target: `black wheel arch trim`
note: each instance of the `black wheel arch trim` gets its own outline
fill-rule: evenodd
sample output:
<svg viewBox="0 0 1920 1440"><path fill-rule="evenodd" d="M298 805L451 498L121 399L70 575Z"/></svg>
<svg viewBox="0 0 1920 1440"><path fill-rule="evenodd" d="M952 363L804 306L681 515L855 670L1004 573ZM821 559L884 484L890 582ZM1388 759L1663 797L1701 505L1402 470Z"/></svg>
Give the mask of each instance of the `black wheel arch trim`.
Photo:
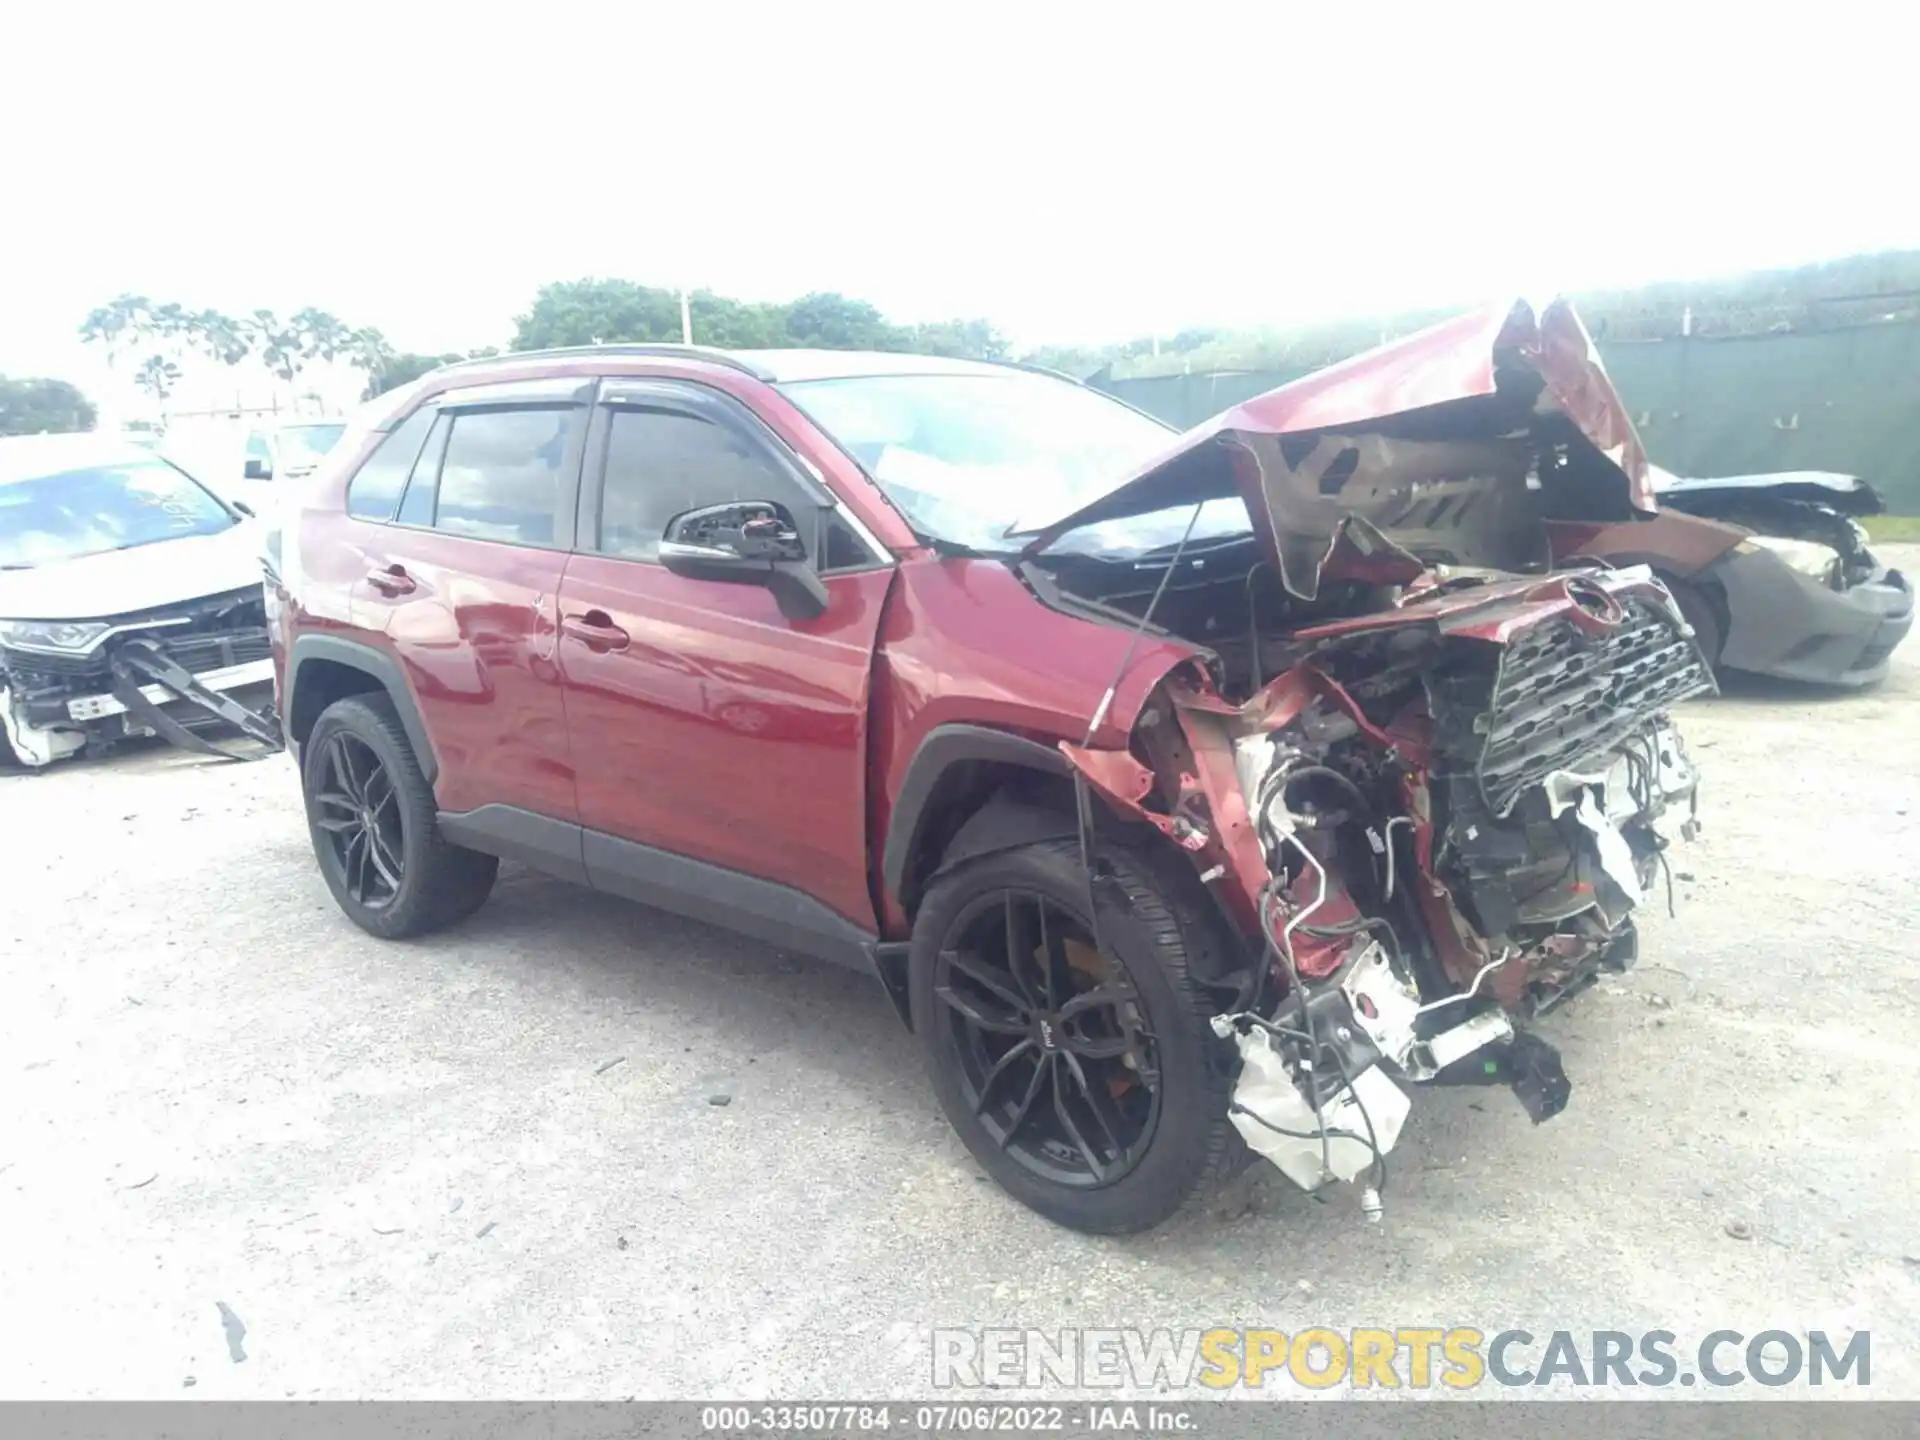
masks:
<svg viewBox="0 0 1920 1440"><path fill-rule="evenodd" d="M294 743L291 728L302 667L312 661L324 660L361 671L379 683L394 706L429 788L437 782L438 762L428 732L400 662L389 653L368 644L340 636L307 634L295 638L289 657L286 688L281 705L282 723L290 749Z"/></svg>
<svg viewBox="0 0 1920 1440"><path fill-rule="evenodd" d="M1003 793L993 795L962 824L949 843L934 874L970 860L1034 843L1079 836L1078 817L1061 809L1036 804Z"/></svg>
<svg viewBox="0 0 1920 1440"><path fill-rule="evenodd" d="M1000 730L969 724L950 724L934 727L923 739L909 764L891 809L882 856L882 881L888 895L899 897L927 818L927 809L943 775L955 764L971 761L988 761L1063 776L1073 773L1065 757L1055 748ZM1018 808L1040 814L1039 808L1024 804ZM1026 839L1051 838L1057 831L1045 835L1028 835ZM970 818L961 833L974 823Z"/></svg>

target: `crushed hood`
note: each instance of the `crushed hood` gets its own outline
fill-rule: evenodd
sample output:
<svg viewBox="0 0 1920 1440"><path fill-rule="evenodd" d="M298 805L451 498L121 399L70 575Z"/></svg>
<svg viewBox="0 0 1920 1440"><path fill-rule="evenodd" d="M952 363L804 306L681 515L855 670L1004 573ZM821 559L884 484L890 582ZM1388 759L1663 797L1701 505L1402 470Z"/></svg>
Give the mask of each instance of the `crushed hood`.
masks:
<svg viewBox="0 0 1920 1440"><path fill-rule="evenodd" d="M259 526L245 522L211 535L181 537L17 571L0 571L0 618L46 620L98 619L151 610L263 583Z"/></svg>
<svg viewBox="0 0 1920 1440"><path fill-rule="evenodd" d="M1317 595L1321 571L1343 537L1364 558L1392 551L1419 561L1522 570L1550 565L1541 509L1549 505L1621 520L1657 509L1645 452L1585 330L1569 303L1556 301L1537 314L1526 302L1487 306L1372 350L1242 403L1180 436L1172 448L1086 506L1024 531L1033 537L1023 553L1033 557L1072 529L1238 496L1245 501L1253 530L1289 591L1308 600Z"/></svg>
<svg viewBox="0 0 1920 1440"><path fill-rule="evenodd" d="M1677 508L1695 509L1687 502L1695 496L1707 500L1754 498L1797 501L1825 506L1850 517L1883 514L1886 503L1873 487L1856 476L1836 472L1794 471L1720 477L1680 477L1655 466L1649 468L1657 495L1673 497Z"/></svg>

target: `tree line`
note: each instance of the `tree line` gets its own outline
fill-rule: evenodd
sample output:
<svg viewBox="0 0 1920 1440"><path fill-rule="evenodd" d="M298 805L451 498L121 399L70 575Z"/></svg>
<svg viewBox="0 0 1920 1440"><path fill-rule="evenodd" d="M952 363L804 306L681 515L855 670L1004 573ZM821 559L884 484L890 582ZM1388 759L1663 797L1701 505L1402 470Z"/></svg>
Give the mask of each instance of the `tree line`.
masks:
<svg viewBox="0 0 1920 1440"><path fill-rule="evenodd" d="M378 328L352 326L325 311L309 306L285 318L266 308L235 316L126 293L91 311L79 326L79 336L162 409L195 360L234 367L254 361L290 388L317 362L343 362L365 375L363 398L371 398L454 361L497 354L497 347L431 353L396 350ZM984 319L959 319L911 325L890 322L870 303L833 292L815 292L790 302L747 302L699 289L685 298L695 342L723 348L825 348L903 351L982 359L1006 358L1010 350L1005 337ZM625 342L679 342L683 336L681 292L619 279L589 278L548 284L537 292L527 313L516 317L511 350ZM91 402L66 381L0 379L0 434L88 429L97 419Z"/></svg>
<svg viewBox="0 0 1920 1440"><path fill-rule="evenodd" d="M256 309L243 316L230 316L214 310L189 310L174 302L156 302L128 292L95 309L80 323L81 340L101 347L111 368L129 370L133 382L162 407L183 375L183 366L196 356L233 368L253 360L290 387L312 363L342 361L366 373L370 388L384 373L396 354L377 328L353 327L324 311L309 307L285 319L268 309Z"/></svg>
<svg viewBox="0 0 1920 1440"><path fill-rule="evenodd" d="M958 319L912 325L889 322L873 304L833 292L814 292L789 302L745 302L699 289L686 296L686 315L694 342L729 349L808 348L882 350L981 359L1004 359L1009 353L1008 341L989 322L979 319ZM682 292L618 279L590 278L544 285L527 313L517 317L512 349L518 350L621 342L674 343L683 340Z"/></svg>
<svg viewBox="0 0 1920 1440"><path fill-rule="evenodd" d="M79 332L162 408L194 358L234 367L253 360L290 387L316 362L343 362L363 373L368 398L454 361L495 351L398 352L377 328L352 326L315 307L285 317L261 308L236 317L125 293L87 315ZM1575 296L1575 302L1601 342L1749 333L1920 318L1920 252L1889 252L1702 283L1669 283ZM823 348L904 351L989 360L1009 358L1010 342L986 319L957 319L917 324L891 322L871 303L834 292L815 292L787 302L747 302L699 289L684 299L694 341L724 348ZM1025 351L1020 358L1082 377L1245 369L1303 369L1329 364L1454 312L1432 310L1286 330L1202 328L1097 347L1047 346ZM514 323L512 350L625 342L678 342L683 336L681 292L614 278L586 278L545 284ZM65 381L0 379L0 432L91 426L94 407Z"/></svg>
<svg viewBox="0 0 1920 1440"><path fill-rule="evenodd" d="M67 381L54 378L11 378L0 374L0 436L90 431L98 417L95 407L79 388Z"/></svg>

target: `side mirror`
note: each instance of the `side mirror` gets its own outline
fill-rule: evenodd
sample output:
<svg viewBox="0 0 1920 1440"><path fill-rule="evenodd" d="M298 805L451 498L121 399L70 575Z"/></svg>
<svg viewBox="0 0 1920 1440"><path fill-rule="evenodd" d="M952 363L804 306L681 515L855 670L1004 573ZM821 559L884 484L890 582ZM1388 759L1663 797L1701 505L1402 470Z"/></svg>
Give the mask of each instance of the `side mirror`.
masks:
<svg viewBox="0 0 1920 1440"><path fill-rule="evenodd" d="M255 510L246 502L237 498L229 500L230 507L242 515L251 518L257 518Z"/></svg>
<svg viewBox="0 0 1920 1440"><path fill-rule="evenodd" d="M784 617L793 620L813 619L825 611L829 599L824 585L808 562L804 544L787 509L771 501L741 501L685 511L669 520L657 556L667 571L686 578L762 585L771 590Z"/></svg>
<svg viewBox="0 0 1920 1440"><path fill-rule="evenodd" d="M243 474L244 478L250 480L271 480L273 471L268 461L257 457L250 457L245 460Z"/></svg>

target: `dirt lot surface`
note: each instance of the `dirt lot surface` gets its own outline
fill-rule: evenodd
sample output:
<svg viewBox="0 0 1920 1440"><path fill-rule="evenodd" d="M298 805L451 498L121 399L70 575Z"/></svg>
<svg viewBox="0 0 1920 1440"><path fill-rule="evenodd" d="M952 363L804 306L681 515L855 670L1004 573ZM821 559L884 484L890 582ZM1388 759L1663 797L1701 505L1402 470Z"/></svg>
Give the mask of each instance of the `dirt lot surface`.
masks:
<svg viewBox="0 0 1920 1440"><path fill-rule="evenodd" d="M1750 683L1681 717L1706 778L1703 838L1676 850L1676 919L1650 906L1640 967L1549 1020L1576 1086L1568 1112L1536 1129L1506 1091L1418 1091L1379 1229L1364 1226L1350 1191L1323 1205L1270 1176L1147 1237L1098 1241L1051 1227L982 1180L935 1107L914 1044L870 981L515 869L475 919L427 943L380 944L339 917L314 870L290 762L210 765L162 748L0 781L5 924L0 946L0 1267L5 1296L0 1393L9 1396L714 1396L927 1394L930 1327L1419 1325L1677 1331L1684 1349L1714 1329L1872 1330L1872 1395L1920 1398L1920 1136L1912 1095L1919 1063L1920 643L1875 693L1835 696Z"/></svg>

